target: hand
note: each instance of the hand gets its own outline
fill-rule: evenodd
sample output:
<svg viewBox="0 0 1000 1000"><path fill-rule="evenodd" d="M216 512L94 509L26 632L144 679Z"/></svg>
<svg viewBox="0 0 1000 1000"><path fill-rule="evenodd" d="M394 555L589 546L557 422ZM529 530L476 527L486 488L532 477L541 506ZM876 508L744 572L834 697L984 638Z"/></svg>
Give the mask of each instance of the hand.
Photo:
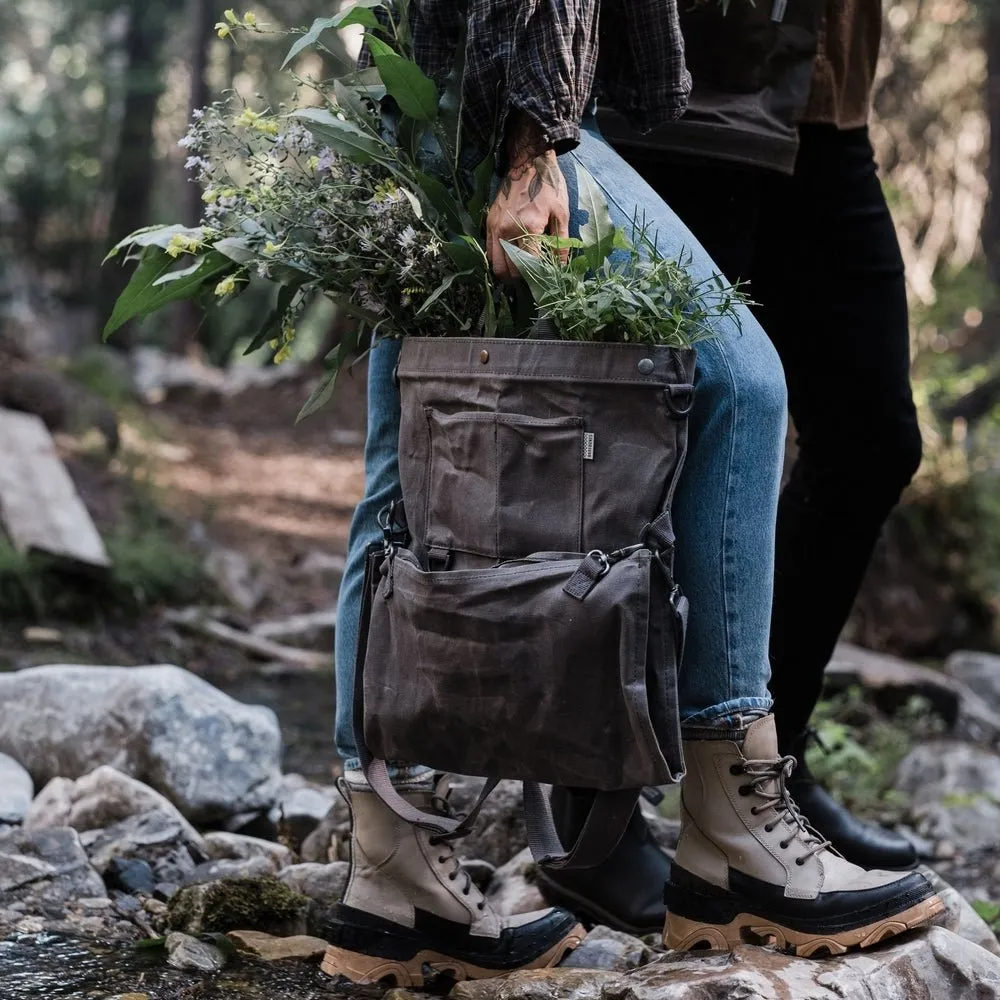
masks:
<svg viewBox="0 0 1000 1000"><path fill-rule="evenodd" d="M545 147L539 126L525 114L514 121L511 133L510 164L488 213L486 224L488 254L496 277L503 281L514 281L519 274L503 249L501 241L525 241L527 249L532 249L528 235L550 234L565 238L569 236L569 204L568 191L554 151ZM563 250L562 257L567 258L568 250Z"/></svg>

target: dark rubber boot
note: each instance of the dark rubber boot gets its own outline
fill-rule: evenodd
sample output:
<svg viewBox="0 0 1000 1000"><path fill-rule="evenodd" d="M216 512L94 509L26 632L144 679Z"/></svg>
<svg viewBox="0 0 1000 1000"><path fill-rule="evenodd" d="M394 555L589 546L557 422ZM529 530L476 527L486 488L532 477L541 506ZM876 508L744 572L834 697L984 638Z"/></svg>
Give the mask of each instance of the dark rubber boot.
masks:
<svg viewBox="0 0 1000 1000"><path fill-rule="evenodd" d="M810 825L848 861L863 868L904 871L914 869L918 860L915 848L905 837L876 824L860 820L841 805L820 785L805 763L805 753L809 740L814 738L810 730L800 736L786 752L796 757L798 765L788 783L788 790Z"/></svg>
<svg viewBox="0 0 1000 1000"><path fill-rule="evenodd" d="M670 861L653 840L646 822L637 808L618 846L602 864L594 868L568 871L537 871L537 879L542 892L551 903L566 907L588 923L605 925L635 935L661 932L667 911L663 899L663 889L670 872ZM551 802L556 828L564 844L570 843L578 836L590 806L592 792L557 787L552 790Z"/></svg>

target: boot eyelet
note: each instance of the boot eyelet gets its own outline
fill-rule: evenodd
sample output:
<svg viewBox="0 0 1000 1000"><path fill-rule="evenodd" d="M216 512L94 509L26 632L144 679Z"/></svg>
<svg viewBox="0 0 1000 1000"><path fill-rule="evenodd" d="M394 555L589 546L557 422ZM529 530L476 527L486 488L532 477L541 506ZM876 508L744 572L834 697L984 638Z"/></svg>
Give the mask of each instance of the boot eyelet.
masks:
<svg viewBox="0 0 1000 1000"><path fill-rule="evenodd" d="M801 858L797 858L795 862L798 867L802 867L805 865L805 861Z"/></svg>
<svg viewBox="0 0 1000 1000"><path fill-rule="evenodd" d="M438 837L432 835L429 837L428 842L429 846L435 847L440 845L441 841Z"/></svg>
<svg viewBox="0 0 1000 1000"><path fill-rule="evenodd" d="M759 810L757 806L753 806L750 810L750 814L755 817L759 814Z"/></svg>
<svg viewBox="0 0 1000 1000"><path fill-rule="evenodd" d="M449 874L448 879L449 877L449 881L454 881L458 878L457 877L456 873L452 872L454 873Z"/></svg>
<svg viewBox="0 0 1000 1000"><path fill-rule="evenodd" d="M738 792L740 796L745 797L751 795L753 791L753 787L749 784L739 786Z"/></svg>
<svg viewBox="0 0 1000 1000"><path fill-rule="evenodd" d="M744 773L742 765L736 764L732 764L729 770L732 776L739 776Z"/></svg>
<svg viewBox="0 0 1000 1000"><path fill-rule="evenodd" d="M765 833L769 834L773 832L774 826L770 823L765 825L764 829Z"/></svg>
<svg viewBox="0 0 1000 1000"><path fill-rule="evenodd" d="M448 859L444 856L439 856L437 860L439 864L444 864L447 860Z"/></svg>
<svg viewBox="0 0 1000 1000"><path fill-rule="evenodd" d="M470 891L468 888L464 888L462 892L463 896L469 897L468 896L470 895Z"/></svg>
<svg viewBox="0 0 1000 1000"><path fill-rule="evenodd" d="M477 908L480 912L485 910L485 902L480 902L477 904Z"/></svg>
<svg viewBox="0 0 1000 1000"><path fill-rule="evenodd" d="M788 841L781 841L779 844L780 849L784 850L786 849L790 846Z"/></svg>

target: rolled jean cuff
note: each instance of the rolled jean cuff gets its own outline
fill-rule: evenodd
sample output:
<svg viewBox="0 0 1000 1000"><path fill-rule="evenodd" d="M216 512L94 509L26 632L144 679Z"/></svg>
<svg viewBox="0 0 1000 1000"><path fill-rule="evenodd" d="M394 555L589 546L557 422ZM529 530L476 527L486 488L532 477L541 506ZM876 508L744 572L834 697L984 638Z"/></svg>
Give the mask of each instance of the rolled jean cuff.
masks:
<svg viewBox="0 0 1000 1000"><path fill-rule="evenodd" d="M732 728L740 726L741 717L751 712L757 715L770 713L773 705L771 698L746 697L719 704L685 717L681 721L682 729L689 727L705 728L707 727Z"/></svg>
<svg viewBox="0 0 1000 1000"><path fill-rule="evenodd" d="M430 775L434 773L432 768L422 765L412 765L400 763L389 763L388 768L389 779L394 782L407 783ZM361 763L359 758L350 758L345 760L343 765L345 776L352 773L361 774Z"/></svg>

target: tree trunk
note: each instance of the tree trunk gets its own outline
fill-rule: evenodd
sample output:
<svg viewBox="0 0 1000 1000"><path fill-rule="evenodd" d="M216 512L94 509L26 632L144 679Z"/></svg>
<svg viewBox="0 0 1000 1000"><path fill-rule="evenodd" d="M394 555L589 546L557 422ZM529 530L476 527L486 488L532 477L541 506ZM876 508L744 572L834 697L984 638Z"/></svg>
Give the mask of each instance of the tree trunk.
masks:
<svg viewBox="0 0 1000 1000"><path fill-rule="evenodd" d="M1000 12L990 7L985 34L987 62L987 108L990 134L989 163L987 178L989 192L987 209L982 232L982 243L990 275L994 282L1000 282Z"/></svg>
<svg viewBox="0 0 1000 1000"><path fill-rule="evenodd" d="M167 5L160 0L129 0L130 21L125 40L125 92L118 144L111 177L114 196L108 232L109 242L114 243L148 223L154 172L154 125L158 102L165 88L162 47L167 17ZM110 263L102 268L98 299L98 325L102 327L128 280L128 270ZM133 336L130 324L115 335L113 342L123 348L130 346Z"/></svg>
<svg viewBox="0 0 1000 1000"><path fill-rule="evenodd" d="M211 98L208 76L208 63L214 35L214 25L219 19L219 0L188 0L186 21L191 27L191 83L189 99L189 114L208 105ZM200 308L195 302L185 301L176 305L172 312L172 324L170 348L174 353L187 353L196 348L199 328L203 318ZM184 199L184 223L193 227L200 223L203 206L201 186L193 181L185 170Z"/></svg>

